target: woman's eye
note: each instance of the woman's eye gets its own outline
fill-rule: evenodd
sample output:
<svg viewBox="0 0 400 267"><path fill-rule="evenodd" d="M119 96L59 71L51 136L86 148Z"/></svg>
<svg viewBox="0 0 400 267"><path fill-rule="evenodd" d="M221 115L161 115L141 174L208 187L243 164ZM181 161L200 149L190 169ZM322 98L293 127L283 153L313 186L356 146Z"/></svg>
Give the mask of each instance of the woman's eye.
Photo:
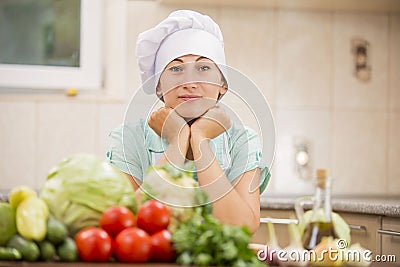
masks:
<svg viewBox="0 0 400 267"><path fill-rule="evenodd" d="M182 68L178 66L173 66L168 69L173 72L177 72L182 71Z"/></svg>
<svg viewBox="0 0 400 267"><path fill-rule="evenodd" d="M210 67L205 65L204 66L200 66L199 70L202 71L206 71L210 69Z"/></svg>

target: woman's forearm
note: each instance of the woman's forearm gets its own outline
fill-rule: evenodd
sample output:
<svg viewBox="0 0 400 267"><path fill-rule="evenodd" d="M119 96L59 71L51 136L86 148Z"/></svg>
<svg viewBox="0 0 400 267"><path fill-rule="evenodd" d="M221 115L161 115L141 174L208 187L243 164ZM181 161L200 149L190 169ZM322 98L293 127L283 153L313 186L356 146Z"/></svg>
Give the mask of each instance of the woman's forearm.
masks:
<svg viewBox="0 0 400 267"><path fill-rule="evenodd" d="M246 224L249 228L253 232L259 227L259 213L256 214L249 203L240 195L232 185L221 168L209 144L209 140L192 138L191 142L197 173L199 184L213 202L213 215L218 219L224 223L241 226Z"/></svg>
<svg viewBox="0 0 400 267"><path fill-rule="evenodd" d="M189 144L190 132L188 127L181 131L175 136L167 141L169 142L168 146L160 160L155 165L160 166L168 162L175 166L179 168L183 167L185 162L187 152L189 148Z"/></svg>
<svg viewBox="0 0 400 267"><path fill-rule="evenodd" d="M182 137L177 138L169 144L164 154L161 158L155 165L160 166L168 162L172 164L177 167L182 167L184 166L186 154L188 150L189 146L189 136L185 137L181 136Z"/></svg>

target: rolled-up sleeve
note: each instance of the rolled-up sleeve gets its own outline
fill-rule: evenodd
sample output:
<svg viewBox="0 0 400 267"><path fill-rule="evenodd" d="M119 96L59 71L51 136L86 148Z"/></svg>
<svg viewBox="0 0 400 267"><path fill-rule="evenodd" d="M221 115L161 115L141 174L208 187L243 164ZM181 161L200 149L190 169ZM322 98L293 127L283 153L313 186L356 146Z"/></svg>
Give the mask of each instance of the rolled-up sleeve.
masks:
<svg viewBox="0 0 400 267"><path fill-rule="evenodd" d="M228 179L232 182L241 175L246 172L252 170L256 168L260 168L260 194L264 191L268 183L270 178L270 174L269 170L267 166L263 166L261 162L262 156L262 148L258 134L253 130L249 128L244 128L243 130L239 131L233 136L231 136L232 148L231 154L232 156L231 168L227 174Z"/></svg>
<svg viewBox="0 0 400 267"><path fill-rule="evenodd" d="M108 137L108 149L106 155L108 161L124 172L131 175L141 181L143 180L144 168L145 168L144 164L147 160L147 153L144 143L144 135L139 124L133 125L122 125L111 131Z"/></svg>

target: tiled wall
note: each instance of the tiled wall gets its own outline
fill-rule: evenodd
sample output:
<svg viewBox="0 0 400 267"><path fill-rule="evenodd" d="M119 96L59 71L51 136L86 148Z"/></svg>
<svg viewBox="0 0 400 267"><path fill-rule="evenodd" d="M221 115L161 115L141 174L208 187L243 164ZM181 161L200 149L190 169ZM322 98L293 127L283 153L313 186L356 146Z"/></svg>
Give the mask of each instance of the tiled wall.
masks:
<svg viewBox="0 0 400 267"><path fill-rule="evenodd" d="M313 190L312 182L297 177L294 165L294 138L302 137L310 141L310 149L312 168L325 167L331 169L334 179L333 194L377 195L382 194L400 196L400 15L294 11L280 10L187 7L211 15L219 23L224 34L228 65L237 68L257 83L271 105L276 125L276 155L272 170L272 180L265 194L310 194ZM126 87L125 100L118 101L96 100L85 101L59 98L53 101L26 97L21 100L0 95L0 144L3 154L0 164L1 189L8 189L19 184L26 184L39 188L45 178L47 170L67 155L77 152L90 152L103 156L106 149L107 132L123 121L125 109L131 96L139 85L139 76L134 55L136 38L138 33L154 25L176 8L161 6L153 1L129 1L127 8L127 28L126 43L120 47L107 37L106 50L106 91L115 86ZM372 80L367 83L359 82L353 75L353 61L350 44L352 37L362 37L370 42L370 62L372 69ZM115 68L123 68L127 66L126 82L115 78ZM116 60L114 56L122 47L126 50L126 62Z"/></svg>

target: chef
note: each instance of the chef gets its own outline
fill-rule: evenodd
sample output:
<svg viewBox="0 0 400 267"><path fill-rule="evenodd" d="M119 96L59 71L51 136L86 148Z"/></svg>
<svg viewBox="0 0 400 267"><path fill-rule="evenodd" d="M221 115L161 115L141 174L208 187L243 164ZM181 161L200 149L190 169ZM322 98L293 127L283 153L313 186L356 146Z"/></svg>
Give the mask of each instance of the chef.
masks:
<svg viewBox="0 0 400 267"><path fill-rule="evenodd" d="M200 187L212 198L213 215L223 223L240 226L245 225L253 232L258 229L260 217L260 195L269 181L269 169L265 166L261 166L262 150L259 138L256 132L250 128L235 124L218 104L219 100L229 91L229 80L225 58L223 37L219 27L210 17L190 10L179 10L173 12L164 20L153 28L139 34L136 51L142 82L142 86L146 93L156 95L163 103L163 107L150 113L148 118L133 122L127 122L112 131L109 136L109 146L107 157L109 161L129 176L135 189L139 189L150 165L163 165L168 162L177 168L181 168L188 162L194 162L194 176Z"/></svg>

